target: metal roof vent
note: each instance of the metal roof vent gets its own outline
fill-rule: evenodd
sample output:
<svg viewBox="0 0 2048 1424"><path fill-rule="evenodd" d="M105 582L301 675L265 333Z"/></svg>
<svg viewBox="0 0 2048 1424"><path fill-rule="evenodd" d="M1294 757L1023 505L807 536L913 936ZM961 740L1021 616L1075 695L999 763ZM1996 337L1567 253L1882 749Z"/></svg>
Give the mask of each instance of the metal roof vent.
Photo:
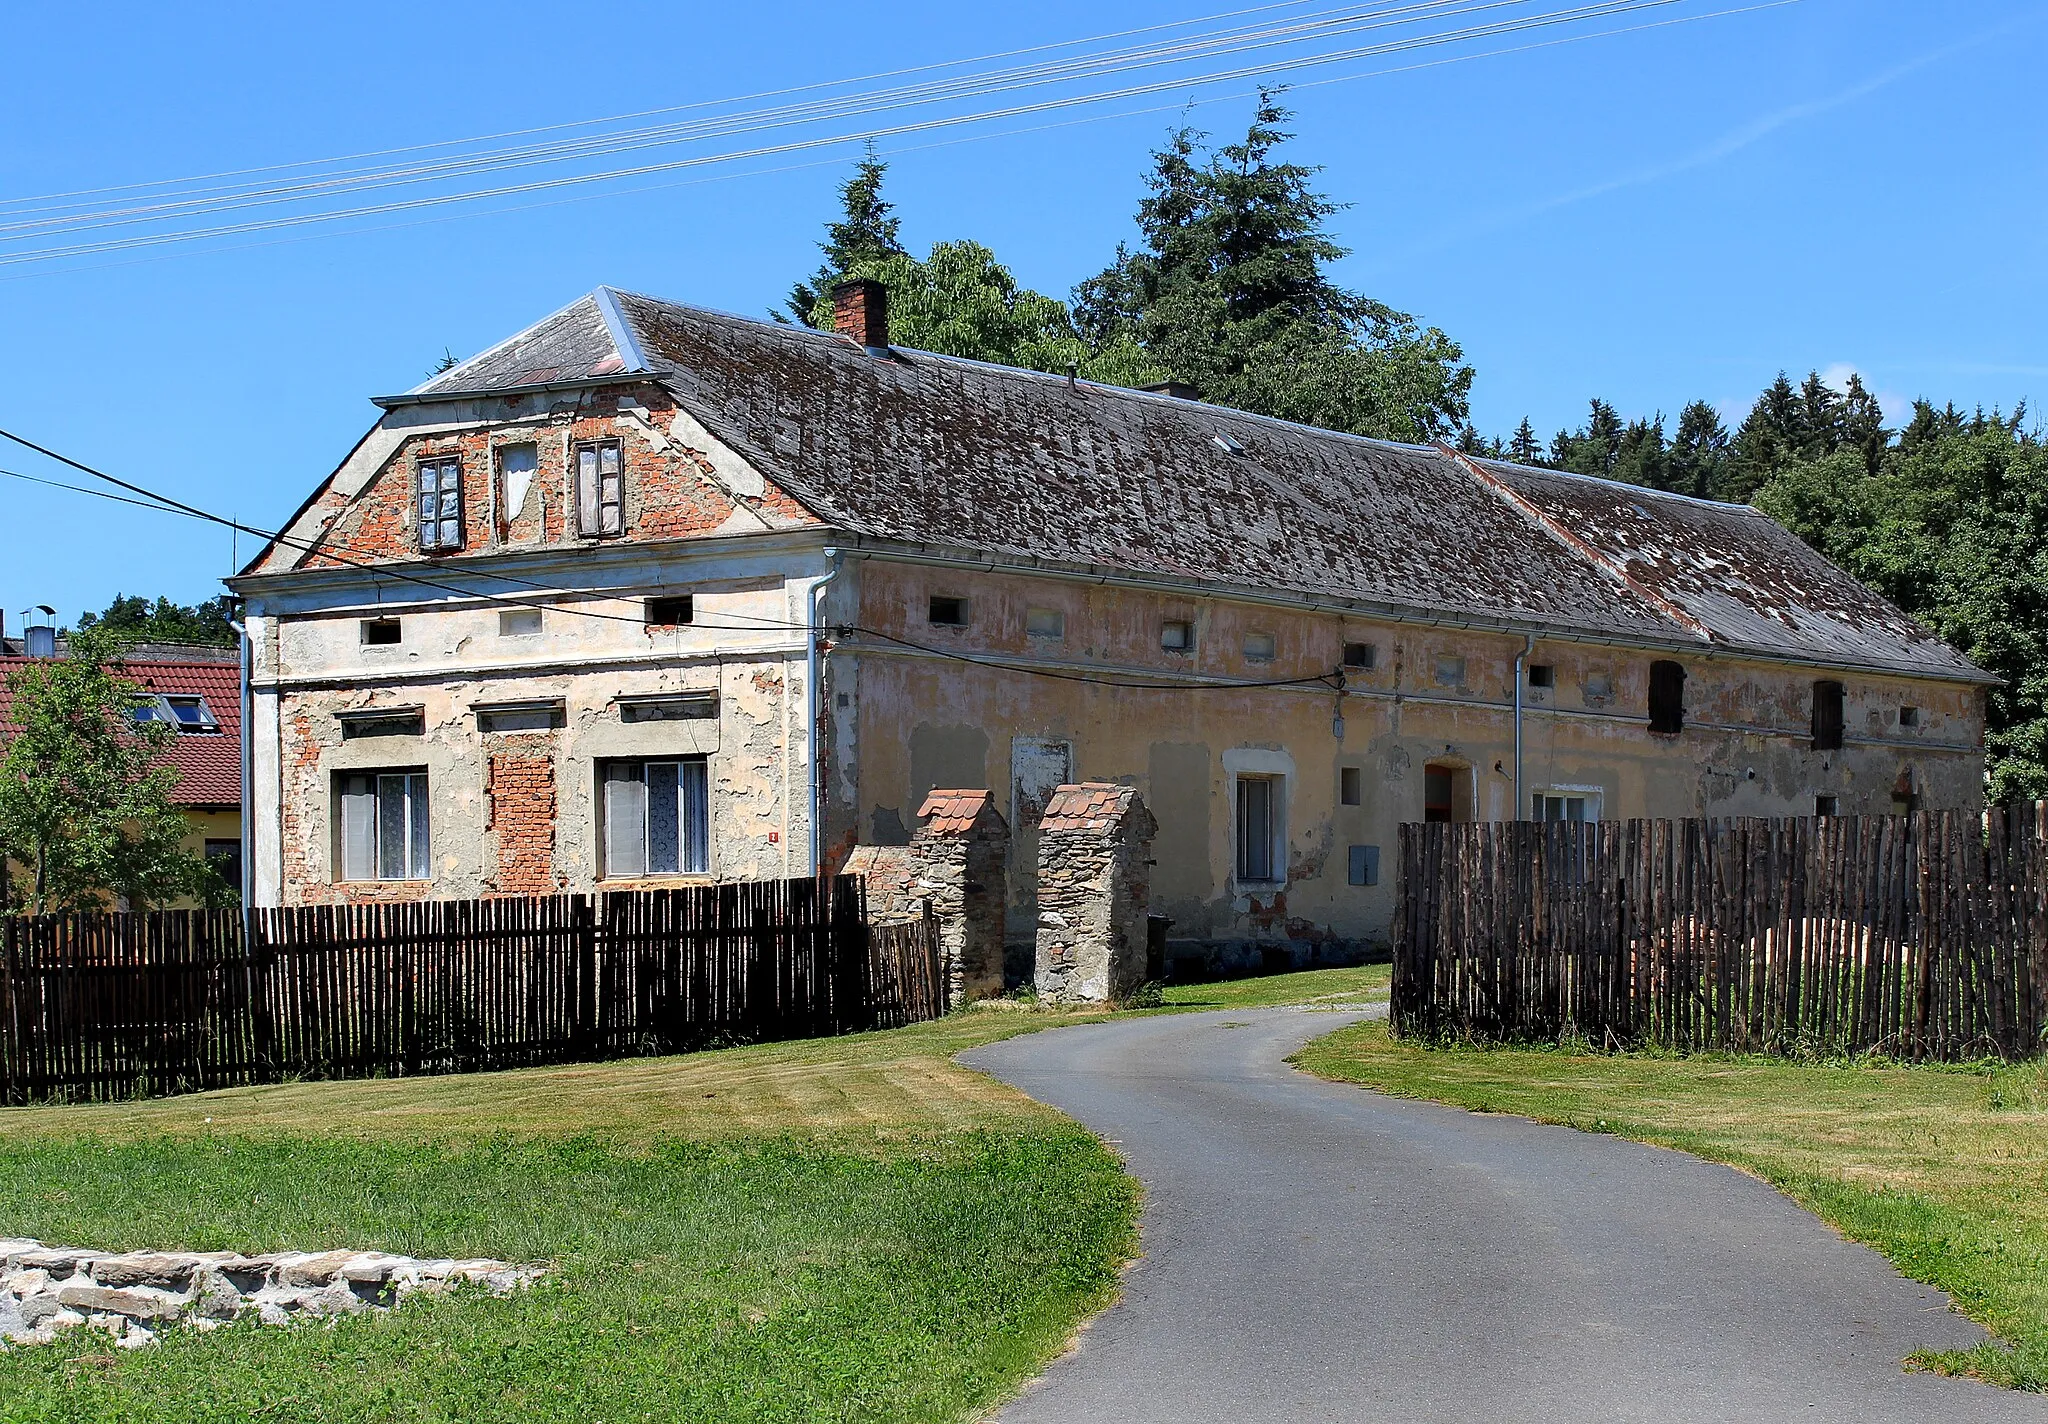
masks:
<svg viewBox="0 0 2048 1424"><path fill-rule="evenodd" d="M1212 443L1219 449L1228 454L1238 457L1245 457L1247 452L1244 446L1229 434L1220 432L1212 436Z"/></svg>
<svg viewBox="0 0 2048 1424"><path fill-rule="evenodd" d="M55 610L48 605L39 605L23 611L24 625L24 651L29 658L51 659L56 656Z"/></svg>

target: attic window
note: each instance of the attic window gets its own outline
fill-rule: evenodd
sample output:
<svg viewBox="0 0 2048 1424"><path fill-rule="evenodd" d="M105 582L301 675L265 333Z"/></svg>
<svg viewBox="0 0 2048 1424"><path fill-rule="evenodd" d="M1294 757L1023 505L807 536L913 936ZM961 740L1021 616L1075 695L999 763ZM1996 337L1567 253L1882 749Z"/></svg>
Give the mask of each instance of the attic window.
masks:
<svg viewBox="0 0 2048 1424"><path fill-rule="evenodd" d="M676 595L647 599L645 606L645 622L649 627L686 625L693 622L693 595Z"/></svg>
<svg viewBox="0 0 2048 1424"><path fill-rule="evenodd" d="M576 504L579 533L586 537L605 537L622 533L622 489L623 475L622 450L619 440L608 440L577 445L574 457Z"/></svg>
<svg viewBox="0 0 2048 1424"><path fill-rule="evenodd" d="M1029 608L1026 617L1026 633L1029 638L1051 640L1060 640L1064 638L1065 624L1065 614L1062 610L1041 608Z"/></svg>
<svg viewBox="0 0 2048 1424"><path fill-rule="evenodd" d="M1684 689L1686 674L1682 665L1674 661L1659 660L1651 663L1649 691L1649 729L1652 733L1674 735L1682 731L1684 718Z"/></svg>
<svg viewBox="0 0 2048 1424"><path fill-rule="evenodd" d="M360 640L364 645L379 646L398 645L401 641L401 622L398 618L364 619L360 625Z"/></svg>
<svg viewBox="0 0 2048 1424"><path fill-rule="evenodd" d="M1254 632L1246 635L1243 644L1243 656L1249 662L1263 663L1272 661L1276 653L1276 640L1274 634L1262 632Z"/></svg>
<svg viewBox="0 0 2048 1424"><path fill-rule="evenodd" d="M1226 433L1217 433L1212 438L1214 445L1223 452L1236 457L1245 457L1247 453L1245 447L1232 436Z"/></svg>
<svg viewBox="0 0 2048 1424"><path fill-rule="evenodd" d="M1195 645L1195 635L1193 622L1186 620L1166 620L1162 622L1160 642L1162 649L1172 652L1191 652Z"/></svg>
<svg viewBox="0 0 2048 1424"><path fill-rule="evenodd" d="M542 700L481 705L474 707L479 730L486 733L514 733L552 730L563 726L565 710L562 700Z"/></svg>
<svg viewBox="0 0 2048 1424"><path fill-rule="evenodd" d="M1919 723L1919 709L1914 706L1900 706L1898 717L1898 725L1903 728L1917 727Z"/></svg>
<svg viewBox="0 0 2048 1424"><path fill-rule="evenodd" d="M542 610L535 608L508 608L499 613L499 634L506 637L538 634L542 629Z"/></svg>
<svg viewBox="0 0 2048 1424"><path fill-rule="evenodd" d="M417 468L419 546L425 552L445 552L462 549L464 542L464 521L460 458L455 456L419 460Z"/></svg>
<svg viewBox="0 0 2048 1424"><path fill-rule="evenodd" d="M928 607L928 622L933 625L951 627L964 627L968 624L967 601L963 598L951 596L931 596Z"/></svg>
<svg viewBox="0 0 2048 1424"><path fill-rule="evenodd" d="M1542 664L1528 664L1526 670L1528 686L1533 689L1549 689L1555 686L1554 665Z"/></svg>
<svg viewBox="0 0 2048 1424"><path fill-rule="evenodd" d="M1356 669L1373 669L1376 665L1377 648L1375 644L1364 642L1348 642L1343 645L1342 664L1345 668Z"/></svg>
<svg viewBox="0 0 2048 1424"><path fill-rule="evenodd" d="M132 712L133 720L139 724L158 722L173 726L181 733L219 732L219 724L202 697L195 694L170 694L144 698L136 703Z"/></svg>
<svg viewBox="0 0 2048 1424"><path fill-rule="evenodd" d="M1449 687L1459 687L1464 685L1467 671L1466 658L1459 656L1445 656L1437 658L1435 666L1435 680L1438 685Z"/></svg>

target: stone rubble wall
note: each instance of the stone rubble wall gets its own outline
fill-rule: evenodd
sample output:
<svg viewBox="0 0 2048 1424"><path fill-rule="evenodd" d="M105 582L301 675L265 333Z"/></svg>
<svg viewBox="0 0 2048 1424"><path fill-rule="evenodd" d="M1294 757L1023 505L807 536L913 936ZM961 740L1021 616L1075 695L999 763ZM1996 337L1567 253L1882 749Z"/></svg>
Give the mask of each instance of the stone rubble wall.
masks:
<svg viewBox="0 0 2048 1424"><path fill-rule="evenodd" d="M1146 979L1146 919L1150 896L1151 843L1158 824L1132 788L1106 783L1080 783L1058 788L1048 802L1039 837L1036 990L1041 999L1057 1003L1115 1003L1124 1001Z"/></svg>
<svg viewBox="0 0 2048 1424"><path fill-rule="evenodd" d="M949 978L949 1002L954 1008L967 1001L1000 996L1004 990L1003 964L1009 831L986 790L934 792L923 813L926 819L907 846L857 846L844 869L865 879L870 918L879 922L916 918L928 902L935 917Z"/></svg>
<svg viewBox="0 0 2048 1424"><path fill-rule="evenodd" d="M503 1297L525 1287L542 1274L541 1268L488 1260L421 1259L375 1252L279 1253L247 1257L233 1252L153 1252L107 1253L45 1245L31 1240L0 1239L0 1347L46 1344L79 1327L103 1329L123 1348L153 1344L162 1328L182 1324L206 1331L245 1317L271 1326L392 1309L414 1293L441 1294L468 1283Z"/></svg>

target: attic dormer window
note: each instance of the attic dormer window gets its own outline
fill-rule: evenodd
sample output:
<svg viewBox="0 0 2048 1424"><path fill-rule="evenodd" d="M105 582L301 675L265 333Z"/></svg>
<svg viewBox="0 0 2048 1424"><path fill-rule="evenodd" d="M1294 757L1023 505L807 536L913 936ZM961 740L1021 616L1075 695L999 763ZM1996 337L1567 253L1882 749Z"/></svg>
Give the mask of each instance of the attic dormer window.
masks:
<svg viewBox="0 0 2048 1424"><path fill-rule="evenodd" d="M621 444L616 439L578 444L575 448L574 461L576 504L579 533L586 537L616 536L623 531L622 510L623 461Z"/></svg>
<svg viewBox="0 0 2048 1424"><path fill-rule="evenodd" d="M464 526L460 458L451 456L421 459L417 466L419 547L425 552L444 552L463 548Z"/></svg>

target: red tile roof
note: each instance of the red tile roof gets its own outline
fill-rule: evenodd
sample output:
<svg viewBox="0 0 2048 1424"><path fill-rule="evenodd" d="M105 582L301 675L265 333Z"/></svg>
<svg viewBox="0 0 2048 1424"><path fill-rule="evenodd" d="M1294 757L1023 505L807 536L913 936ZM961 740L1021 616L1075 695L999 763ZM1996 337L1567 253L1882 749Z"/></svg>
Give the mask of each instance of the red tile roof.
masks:
<svg viewBox="0 0 2048 1424"><path fill-rule="evenodd" d="M921 833L932 835L962 835L974 829L979 819L993 812L991 793L985 789L933 789L918 812ZM996 825L1001 822L1000 814L996 814Z"/></svg>
<svg viewBox="0 0 2048 1424"><path fill-rule="evenodd" d="M148 691L165 694L199 694L219 725L219 732L178 732L167 755L181 773L172 797L180 806L239 807L242 799L240 670L238 660L201 662L135 662L122 665L123 673ZM7 715L12 700L5 685L14 668L31 660L18 657L0 657L0 741L11 728Z"/></svg>
<svg viewBox="0 0 2048 1424"><path fill-rule="evenodd" d="M1129 812L1136 797L1135 787L1096 782L1065 785L1056 789L1048 800L1041 823L1041 831L1095 829L1106 829Z"/></svg>

